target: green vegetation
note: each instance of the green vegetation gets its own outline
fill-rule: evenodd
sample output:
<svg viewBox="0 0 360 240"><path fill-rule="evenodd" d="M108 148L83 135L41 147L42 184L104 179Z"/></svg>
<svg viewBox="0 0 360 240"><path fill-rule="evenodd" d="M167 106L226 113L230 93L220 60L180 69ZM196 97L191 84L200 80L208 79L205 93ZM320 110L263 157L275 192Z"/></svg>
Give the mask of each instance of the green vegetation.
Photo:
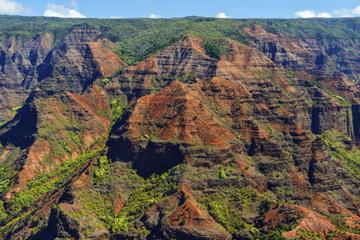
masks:
<svg viewBox="0 0 360 240"><path fill-rule="evenodd" d="M11 184L12 180L12 179L15 175L14 171L9 167L7 166L0 166L0 195L6 192L9 188Z"/></svg>
<svg viewBox="0 0 360 240"><path fill-rule="evenodd" d="M102 36L118 44L114 50L122 59L126 64L133 64L145 58L180 39L188 33L213 38L228 38L245 43L249 42L249 36L241 30L247 27L253 28L256 24L261 26L268 31L277 33L280 32L294 37L303 38L307 37L316 38L327 44L338 41L350 41L347 39L354 39L358 37L360 33L360 20L355 18L345 19L303 19L283 20L279 19L271 20L262 19L253 20L221 19L193 17L178 19L77 19L64 19L33 17L18 17L0 16L0 40L12 36L16 36L20 38L30 38L37 34L43 34L48 31L55 36L54 43L58 42L76 26L90 27L102 31ZM216 52L215 50L215 56L219 56Z"/></svg>
<svg viewBox="0 0 360 240"><path fill-rule="evenodd" d="M11 185L16 174L16 173L11 165L16 158L20 152L19 148L14 148L5 156L5 160L0 164L0 196L7 192Z"/></svg>
<svg viewBox="0 0 360 240"><path fill-rule="evenodd" d="M230 233L234 233L238 230L245 228L245 224L241 216L240 212L236 211L234 211L234 212L230 210L227 201L221 195L215 194L214 198L208 202L208 209L210 214L216 221L224 226Z"/></svg>
<svg viewBox="0 0 360 240"><path fill-rule="evenodd" d="M106 156L101 156L98 161L98 166L95 171L94 173L94 177L95 181L100 181L106 177L106 176L110 176L110 168L109 163L110 163Z"/></svg>
<svg viewBox="0 0 360 240"><path fill-rule="evenodd" d="M82 127L78 118L74 113L68 116L61 111L57 110L53 107L55 103L58 108L56 109L63 109L65 113L69 108L69 106L54 99L46 101L41 101L37 102L37 107L41 108L43 113L48 113L46 114L52 115L54 120L50 122L42 116L39 117L38 128L38 138L48 141L50 148L50 154L46 157L49 159L60 159L67 155L69 156L72 151L81 149L82 141L80 134Z"/></svg>
<svg viewBox="0 0 360 240"><path fill-rule="evenodd" d="M112 203L108 196L101 193L92 189L87 189L83 190L77 191L75 193L77 199L81 204L81 208L77 211L67 211L67 213L71 217L75 219L80 220L86 218L88 219L84 225L87 229L84 230L85 233L89 231L89 237L95 230L107 230L108 226L105 222L109 222L109 220L113 214L112 207ZM95 213L96 217L93 216Z"/></svg>
<svg viewBox="0 0 360 240"><path fill-rule="evenodd" d="M250 228L254 226L250 226L244 222L243 216L247 213L257 209L261 205L256 192L253 188L235 188L227 187L229 188L218 189L215 194L203 195L198 201L208 210L210 215L219 223L227 229L231 234L235 234L241 230L245 228Z"/></svg>
<svg viewBox="0 0 360 240"><path fill-rule="evenodd" d="M227 175L226 174L225 168L222 166L220 167L219 176L220 179L225 179Z"/></svg>
<svg viewBox="0 0 360 240"><path fill-rule="evenodd" d="M100 79L99 82L100 86L103 87L104 87L110 83L110 79L106 78L102 79Z"/></svg>
<svg viewBox="0 0 360 240"><path fill-rule="evenodd" d="M318 81L312 81L312 84L322 91L329 95L329 97L330 97L334 100L339 104L342 106L347 107L351 107L351 102L346 99L342 96L340 96L338 92L332 90L327 88L322 82Z"/></svg>
<svg viewBox="0 0 360 240"><path fill-rule="evenodd" d="M300 231L299 232L299 240L322 240L323 238L321 234L316 232L310 231L306 231L302 230Z"/></svg>
<svg viewBox="0 0 360 240"><path fill-rule="evenodd" d="M272 79L272 81L275 77L276 72L274 71L263 71L255 73L255 77L259 79Z"/></svg>
<svg viewBox="0 0 360 240"><path fill-rule="evenodd" d="M332 235L338 235L338 234L347 232L349 233L360 234L360 229L354 229L349 227L346 223L346 217L348 217L347 215L337 214L332 214L324 213L329 220L336 226L337 231L333 232L332 231Z"/></svg>
<svg viewBox="0 0 360 240"><path fill-rule="evenodd" d="M344 106L351 106L351 103L342 97L343 96L337 95L332 95L333 98L339 103Z"/></svg>
<svg viewBox="0 0 360 240"><path fill-rule="evenodd" d="M115 98L110 101L110 105L112 113L112 118L113 120L117 120L123 113L123 112L127 106L127 99L125 95L120 95L119 97Z"/></svg>
<svg viewBox="0 0 360 240"><path fill-rule="evenodd" d="M262 234L260 238L260 240L285 240L287 239L283 237L281 231L273 231L271 232L266 234Z"/></svg>
<svg viewBox="0 0 360 240"><path fill-rule="evenodd" d="M358 178L360 178L360 149L356 147L350 149L350 146L346 144L351 142L351 139L347 136L335 130L326 131L326 132L321 136L327 148L328 153L333 157L337 159Z"/></svg>
<svg viewBox="0 0 360 240"><path fill-rule="evenodd" d="M33 18L0 16L0 40L13 35L19 38L31 38L35 34L52 33L55 37L54 43L58 43L75 25L79 25L99 29L103 36L118 44L113 50L128 64L134 64L189 34L195 34L204 39L203 46L207 54L216 60L231 53L228 44L232 41L247 43L249 36L241 30L245 27L253 27L257 24L262 25L269 32L281 32L298 37L315 37L326 44L358 37L360 33L360 19L328 20L317 19L305 20L226 20L196 17L181 19L163 20L135 19L129 20L71 19ZM90 167L93 187L76 193L81 204L81 210L68 213L70 217L78 219L90 216L89 229L93 223L99 229L109 228L115 233L128 232L144 236L149 232L139 221L145 210L178 190L177 180L174 176L174 169L159 176L153 176L145 180L129 170L121 169L120 174L112 174L116 169L105 156L100 156L95 165ZM234 235L246 228L255 239L283 239L280 231L290 226L284 226L266 235L246 220L243 216L255 216L262 207L268 208L271 203L251 187L243 188L225 185L215 189L199 190L199 201L214 219ZM0 223L16 222L21 217L31 214L30 207L53 191L60 190L92 159L99 155L99 151L91 151L75 159L69 160L48 174L42 174L31 180L23 190L15 194L5 211L4 201L0 201ZM50 164L54 157L60 158L71 153L77 147L82 148L81 126L76 116L64 116L54 110L59 101L52 105L47 102L39 102L36 106L56 120L50 123L40 118L38 124L38 137L47 141L51 149L51 153L45 156L43 162ZM349 143L351 139L335 131L328 131L322 135L329 154L337 159L359 179L360 173L360 148L351 148ZM232 184L230 180L236 174L232 171L222 166L204 173L204 180L214 179L218 182L223 181ZM11 167L5 164L0 164L0 196L8 191L13 181L15 174ZM109 101L113 120L117 120L123 113L128 104L126 96L122 95ZM120 213L116 214L112 213L112 191L115 185L126 201ZM292 199L293 189L283 186L276 188L277 198ZM261 128L272 138L281 141L284 134L274 131L273 127L262 124ZM350 231L345 225L344 216L334 216L331 219L341 231ZM221 116L225 114L215 103L208 102L225 127L230 128ZM302 239L319 239L319 234L303 231L300 235ZM351 106L347 100L337 94L330 94L340 105ZM274 79L275 75L272 71L257 73L258 78ZM180 81L186 82L195 78L195 72L182 76L176 76ZM274 171L270 174L274 180L286 177L282 171ZM20 152L16 149L6 157L10 163ZM156 140L155 132L150 131L143 137L148 140ZM100 86L105 87L112 80L106 78L99 80ZM153 79L154 90L160 88L163 81ZM284 75L289 78L296 78L296 73L287 70ZM64 112L69 113L67 106L59 106ZM121 74L125 70L121 69L115 74ZM208 146L203 146L207 150L213 150ZM12 108L14 115L18 108ZM4 148L0 143L0 152ZM311 106L311 99L307 102ZM25 209L29 212L22 213Z"/></svg>
<svg viewBox="0 0 360 240"><path fill-rule="evenodd" d="M76 144L78 145L82 145L82 141L80 133L72 131L68 132L69 135L71 140Z"/></svg>
<svg viewBox="0 0 360 240"><path fill-rule="evenodd" d="M203 46L207 54L211 57L215 59L219 59L224 55L230 54L231 50L229 46L228 47L228 43L225 39L221 38L206 38L203 43Z"/></svg>
<svg viewBox="0 0 360 240"><path fill-rule="evenodd" d="M284 74L286 78L291 78L289 79L296 78L297 77L297 73L291 70L284 70Z"/></svg>
<svg viewBox="0 0 360 240"><path fill-rule="evenodd" d="M4 202L0 200L0 224L2 224L6 221L7 217L8 217L4 207Z"/></svg>
<svg viewBox="0 0 360 240"><path fill-rule="evenodd" d="M63 150L67 153L71 153L71 151L67 142L63 142L61 143Z"/></svg>
<svg viewBox="0 0 360 240"><path fill-rule="evenodd" d="M151 206L151 205L160 202L164 198L174 193L178 190L178 186L176 182L172 180L172 176L176 169L175 168L161 175L154 175L147 179L141 188L137 189L131 193L127 202L124 206L121 211L111 222L111 227L112 231L116 233L121 232L129 232L133 233L146 234L146 230L144 227L140 227L140 228L135 225L135 221L142 215L144 210Z"/></svg>
<svg viewBox="0 0 360 240"><path fill-rule="evenodd" d="M42 196L47 193L54 190L61 188L68 180L75 175L83 165L93 158L97 156L98 151L91 151L83 154L79 157L73 160L69 160L53 171L51 173L37 176L36 178L28 182L27 186L24 190L19 192L14 195L10 202L10 208L13 214L17 213L27 208Z"/></svg>

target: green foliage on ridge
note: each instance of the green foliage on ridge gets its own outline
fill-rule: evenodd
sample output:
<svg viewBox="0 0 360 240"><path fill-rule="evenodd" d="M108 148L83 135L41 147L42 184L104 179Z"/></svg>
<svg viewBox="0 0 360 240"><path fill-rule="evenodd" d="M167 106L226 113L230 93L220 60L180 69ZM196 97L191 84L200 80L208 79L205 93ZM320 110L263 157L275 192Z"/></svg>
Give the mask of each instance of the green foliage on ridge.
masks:
<svg viewBox="0 0 360 240"><path fill-rule="evenodd" d="M141 188L138 189L131 193L127 202L124 206L119 214L115 216L115 218L111 220L111 228L114 233L125 232L138 233L142 234L146 233L146 229L142 228L138 228L134 225L134 221L140 217L145 209L149 207L153 204L160 202L163 198L170 195L174 193L178 190L178 186L176 182L171 179L172 175L176 168L174 168L165 173L161 175L154 175L147 179Z"/></svg>
<svg viewBox="0 0 360 240"><path fill-rule="evenodd" d="M324 142L327 147L327 150L331 156L337 159L348 169L358 178L360 178L360 149L356 147L349 149L349 145L346 145L346 143L350 143L352 140L347 136L335 130L330 130L321 135Z"/></svg>
<svg viewBox="0 0 360 240"><path fill-rule="evenodd" d="M231 49L228 46L227 42L225 39L219 38L206 38L203 43L203 46L207 54L211 57L215 59L221 59L219 58L223 55L229 54Z"/></svg>
<svg viewBox="0 0 360 240"><path fill-rule="evenodd" d="M20 38L31 38L37 34L51 33L55 36L54 43L58 42L76 26L82 26L96 28L102 33L101 37L105 37L118 44L118 46L115 50L127 64L133 64L153 54L163 48L170 45L180 39L185 35L191 33L201 36L213 38L214 37L218 38L225 37L245 43L249 42L249 36L242 30L246 27L254 27L256 23L270 32L278 33L279 32L295 37L304 38L310 37L319 39L328 45L328 39L333 39L344 41L358 37L360 33L360 19L355 18L343 19L294 19L290 20L276 19L222 19L194 17L170 19L66 19L35 17L28 17L0 16L0 41L12 36L16 36Z"/></svg>
<svg viewBox="0 0 360 240"><path fill-rule="evenodd" d="M260 204L260 200L255 190L249 187L243 188L233 188L230 187L221 189L215 191L218 193L206 195L202 195L199 201L208 210L210 215L228 231L232 234L236 234L245 228L251 228L243 219L247 212L258 208Z"/></svg>
<svg viewBox="0 0 360 240"><path fill-rule="evenodd" d="M22 191L16 193L10 202L10 208L13 214L20 212L25 209L31 205L42 196L50 191L58 189L62 187L83 165L93 158L97 156L98 151L94 150L83 154L77 158L72 160L68 160L55 170L48 174L40 175L34 179L28 182L26 188Z"/></svg>
<svg viewBox="0 0 360 240"><path fill-rule="evenodd" d="M121 95L116 98L113 98L110 102L110 106L112 113L112 118L113 120L117 120L122 115L124 111L127 106L127 99L125 95Z"/></svg>

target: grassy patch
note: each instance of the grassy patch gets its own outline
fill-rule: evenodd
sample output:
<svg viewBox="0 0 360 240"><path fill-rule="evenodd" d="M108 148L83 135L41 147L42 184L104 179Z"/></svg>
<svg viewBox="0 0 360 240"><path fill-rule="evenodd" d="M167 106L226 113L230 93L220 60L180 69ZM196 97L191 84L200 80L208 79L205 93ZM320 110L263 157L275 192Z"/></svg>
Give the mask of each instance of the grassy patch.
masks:
<svg viewBox="0 0 360 240"><path fill-rule="evenodd" d="M95 182L100 182L111 175L110 170L110 163L106 156L101 156L98 161L98 165L93 174L93 178Z"/></svg>
<svg viewBox="0 0 360 240"><path fill-rule="evenodd" d="M80 145L78 146L82 145L82 141L81 136L79 133L80 132L69 131L68 134L70 138L72 141L73 142L78 145Z"/></svg>
<svg viewBox="0 0 360 240"><path fill-rule="evenodd" d="M331 95L340 105L350 107L351 105L351 103L341 96L339 95Z"/></svg>
<svg viewBox="0 0 360 240"><path fill-rule="evenodd" d="M79 157L75 159L67 161L55 170L48 174L38 176L34 179L29 182L24 190L17 193L13 197L10 202L10 208L12 211L12 215L22 211L29 207L45 194L51 191L61 188L83 165L93 158L97 156L98 151L92 151L83 154Z"/></svg>
<svg viewBox="0 0 360 240"><path fill-rule="evenodd" d="M172 181L172 175L176 169L175 168L161 175L155 175L146 180L143 186L136 190L131 193L127 202L124 206L120 213L114 217L111 222L111 228L114 233L125 232L129 232L133 234L137 234L146 235L147 231L144 227L135 226L134 222L142 215L144 210L148 208L153 204L155 204L159 202L166 197L174 193L178 190L178 186L176 182Z"/></svg>
<svg viewBox="0 0 360 240"><path fill-rule="evenodd" d="M93 190L87 190L85 191L81 191L78 196L83 208L90 211L94 212L100 219L104 219L108 217L108 216L112 214L112 208L111 201L103 195Z"/></svg>
<svg viewBox="0 0 360 240"><path fill-rule="evenodd" d="M12 179L15 175L15 173L10 167L6 166L0 166L0 195L6 193L8 190L12 182Z"/></svg>
<svg viewBox="0 0 360 240"><path fill-rule="evenodd" d="M257 194L255 190L251 188L235 188L227 187L229 188L224 188L218 191L214 194L205 194L200 197L199 202L207 209L209 213L214 219L228 230L231 234L235 234L245 228L252 228L247 224L246 224L242 216L246 215L248 212L258 208L260 204Z"/></svg>
<svg viewBox="0 0 360 240"><path fill-rule="evenodd" d="M299 240L321 240L323 239L320 233L314 232L312 231L308 231L302 230L298 232L299 236Z"/></svg>
<svg viewBox="0 0 360 240"><path fill-rule="evenodd" d="M113 120L117 120L123 113L123 112L127 106L127 99L125 95L121 95L120 97L114 98L110 101L110 105L112 113L112 118Z"/></svg>
<svg viewBox="0 0 360 240"><path fill-rule="evenodd" d="M343 165L345 167L349 170L354 173L357 178L360 178L360 149L356 147L351 149L345 144L351 142L351 139L347 136L335 130L330 130L322 134L322 138L326 146L327 152L333 157L339 160Z"/></svg>
<svg viewBox="0 0 360 240"><path fill-rule="evenodd" d="M4 223L5 223L5 222L7 218L8 217L4 207L4 203L1 199L0 201L0 225Z"/></svg>
<svg viewBox="0 0 360 240"><path fill-rule="evenodd" d="M16 173L11 165L13 163L20 153L20 149L18 148L13 148L10 153L9 152L5 158L5 161L1 164L0 165L0 196L6 193L9 189L13 181L13 180L16 175Z"/></svg>
<svg viewBox="0 0 360 240"><path fill-rule="evenodd" d="M227 177L225 169L223 166L221 166L219 172L219 178L221 179L225 179Z"/></svg>

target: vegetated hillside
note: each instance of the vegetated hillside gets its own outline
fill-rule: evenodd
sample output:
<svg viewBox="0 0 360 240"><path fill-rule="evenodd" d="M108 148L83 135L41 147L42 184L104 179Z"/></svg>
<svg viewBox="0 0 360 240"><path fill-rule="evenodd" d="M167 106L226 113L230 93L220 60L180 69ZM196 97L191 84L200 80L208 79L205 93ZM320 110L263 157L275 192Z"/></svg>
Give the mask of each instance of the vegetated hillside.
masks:
<svg viewBox="0 0 360 240"><path fill-rule="evenodd" d="M0 37L0 170L0 235L2 239L360 239L360 94L359 19L261 20L224 20L194 17L167 20L133 19L115 20L36 18L1 16Z"/></svg>

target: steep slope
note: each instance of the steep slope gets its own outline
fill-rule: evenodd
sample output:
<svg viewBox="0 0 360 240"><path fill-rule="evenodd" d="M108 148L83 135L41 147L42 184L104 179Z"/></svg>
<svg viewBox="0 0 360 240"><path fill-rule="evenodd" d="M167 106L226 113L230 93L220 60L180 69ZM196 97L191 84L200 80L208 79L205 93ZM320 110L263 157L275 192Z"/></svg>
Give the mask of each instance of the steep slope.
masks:
<svg viewBox="0 0 360 240"><path fill-rule="evenodd" d="M282 32L270 32L268 26L278 21L241 22L228 20L227 24L234 28L231 32L223 21L196 18L187 21L198 29L199 36L191 32L135 64L127 67L115 52L123 56L126 50L119 48L123 43L115 43L105 38L108 33L114 41L117 28L93 27L87 24L71 28L61 39L57 38L48 51L39 50L39 60L33 64L34 73L24 88L25 103L16 113L15 117L0 128L0 237L6 239L338 239L360 239L359 122L359 88L357 84L357 57L352 52L358 45L355 40L350 48L348 40L340 41L334 50L335 39L328 45L322 31L319 39L298 37ZM141 28L134 19L134 42L140 41L135 33ZM237 42L243 35L247 34L248 44ZM232 39L223 37L222 32L230 34ZM7 74L4 82L11 82Z"/></svg>
<svg viewBox="0 0 360 240"><path fill-rule="evenodd" d="M52 47L53 43L53 37L51 34L35 35L32 39L24 40L13 36L3 42L0 48L0 91L1 95L0 116L0 123L10 120L14 115L17 109L21 106L28 96L30 92L28 88L32 86L37 77L36 66L42 62Z"/></svg>
<svg viewBox="0 0 360 240"><path fill-rule="evenodd" d="M104 90L97 86L87 88L99 77L107 77L116 71L124 65L116 54L112 52L110 42L106 40L97 41L96 36L97 32L87 29L75 28L62 42L51 51L38 68L38 83L24 105L18 112L13 120L1 128L1 141L8 155L19 147L23 154L13 164L18 172L15 183L11 190L6 196L10 199L14 193L19 191L26 187L27 182L40 174L49 173L57 166L69 158L75 158L106 133L110 125L111 117L110 98ZM107 67L104 58L111 59L112 67Z"/></svg>
<svg viewBox="0 0 360 240"><path fill-rule="evenodd" d="M331 39L309 37L297 38L279 33L272 33L268 32L259 25L253 25L252 28L246 28L245 30L253 39L252 45L267 55L270 59L276 63L289 68L298 70L302 70L310 72L315 76L323 74L331 75L335 73L343 73L356 81L359 81L358 63L359 61L358 57L355 53L358 48L359 44L357 39Z"/></svg>
<svg viewBox="0 0 360 240"><path fill-rule="evenodd" d="M355 209L354 216L358 215L356 197L359 196L358 187L360 182L349 172L334 166L340 164L338 160L327 154L322 141L314 136L335 128L350 136L353 129L348 115L349 106L342 106L323 90L313 85L313 80L303 80L293 75L290 79L286 77L289 73L278 67L257 50L235 43L229 43L232 52L217 63L216 74L210 79L198 79L189 83L173 82L159 92L140 98L132 109L115 126L108 142L110 160L132 162L134 167L144 176L166 171L172 167L184 163L194 166L199 176L203 167L216 176L218 171L224 179L228 170L233 175L224 181L220 186L228 181L235 181L236 172L246 170L238 185L233 182L232 187L241 191L241 181L250 182L255 180L253 187L258 190L253 192L258 208L266 199L266 194L271 191L277 201L281 199L296 199L301 208L316 208L310 199L317 197L336 205L339 200L343 208ZM216 199L204 197L211 187L204 185L209 179L200 181L198 176L186 175L185 179L194 178L187 183L189 188L197 192L199 201L204 201L210 212L216 210L212 204L219 204ZM235 236L244 236L240 230L243 226L234 226L222 219L224 226ZM224 208L231 208L231 191L225 192L215 187L214 193L223 193L225 202L230 201ZM246 220L250 222L261 216L255 205L252 210L256 217ZM296 236L303 231L323 231L311 229L294 230ZM219 169L219 164L225 165L229 170ZM212 217L221 218L216 211ZM338 197L329 197L330 191ZM331 227L324 236L336 228ZM341 179L341 183L336 183L336 179ZM322 214L330 214L327 209ZM140 72L139 79L144 75ZM319 117L314 117L316 111Z"/></svg>
<svg viewBox="0 0 360 240"><path fill-rule="evenodd" d="M205 51L201 45L201 39L193 36L187 36L180 41L164 49L153 56L135 65L125 69L123 74L117 77L118 78L119 86L124 93L134 96L141 96L160 89L178 77L181 77L183 81L193 81L197 78L210 78L215 74L216 68L216 60L211 58L205 54Z"/></svg>

